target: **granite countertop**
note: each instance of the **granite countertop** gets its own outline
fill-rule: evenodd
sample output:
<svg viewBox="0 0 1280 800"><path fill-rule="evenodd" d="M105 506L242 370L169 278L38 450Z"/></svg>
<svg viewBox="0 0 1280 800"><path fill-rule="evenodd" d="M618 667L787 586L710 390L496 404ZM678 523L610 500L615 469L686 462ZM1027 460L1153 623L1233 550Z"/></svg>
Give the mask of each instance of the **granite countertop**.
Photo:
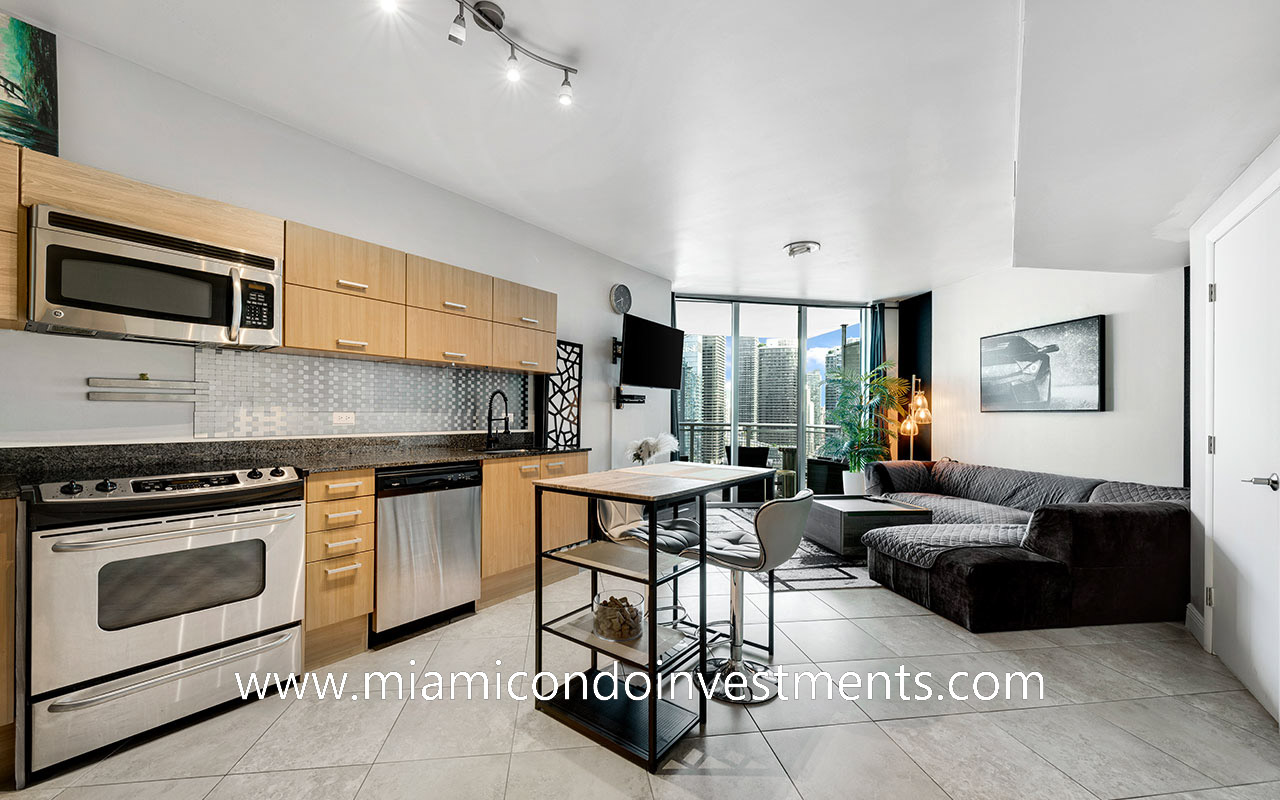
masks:
<svg viewBox="0 0 1280 800"><path fill-rule="evenodd" d="M500 446L529 449L511 453L478 453L483 447L483 435L450 435L391 436L242 440L208 440L183 442L0 448L0 499L18 496L19 486L56 481L189 473L281 465L293 466L305 472L317 472L473 461L557 453L586 452L591 448L549 449L531 447L532 434L507 435Z"/></svg>

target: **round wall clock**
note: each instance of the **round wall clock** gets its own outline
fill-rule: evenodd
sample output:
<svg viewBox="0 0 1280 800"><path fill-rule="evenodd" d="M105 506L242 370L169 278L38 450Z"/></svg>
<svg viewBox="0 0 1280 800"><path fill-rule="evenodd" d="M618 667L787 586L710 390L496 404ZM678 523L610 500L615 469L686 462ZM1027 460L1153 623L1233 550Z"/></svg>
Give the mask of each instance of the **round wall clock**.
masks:
<svg viewBox="0 0 1280 800"><path fill-rule="evenodd" d="M610 304L613 310L619 314L626 314L630 309L632 305L632 297L630 289L624 284L619 283L612 286L610 290Z"/></svg>

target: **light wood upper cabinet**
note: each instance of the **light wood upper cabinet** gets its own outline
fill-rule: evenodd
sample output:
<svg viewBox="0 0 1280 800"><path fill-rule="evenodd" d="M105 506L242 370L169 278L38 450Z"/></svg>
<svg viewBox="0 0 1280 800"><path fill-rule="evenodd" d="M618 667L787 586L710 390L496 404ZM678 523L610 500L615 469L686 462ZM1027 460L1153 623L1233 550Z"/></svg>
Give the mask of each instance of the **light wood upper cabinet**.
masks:
<svg viewBox="0 0 1280 800"><path fill-rule="evenodd" d="M484 320L490 320L492 315L494 280L491 276L410 254L407 258L406 303L411 306Z"/></svg>
<svg viewBox="0 0 1280 800"><path fill-rule="evenodd" d="M27 149L21 151L21 176L20 203L25 206L47 204L120 222L283 260L285 252L283 220L217 201L149 185L107 172ZM0 207L0 215L6 215L8 210Z"/></svg>
<svg viewBox="0 0 1280 800"><path fill-rule="evenodd" d="M20 224L19 209L19 146L0 142L0 231L17 233Z"/></svg>
<svg viewBox="0 0 1280 800"><path fill-rule="evenodd" d="M491 364L492 335L493 322L412 307L406 309L406 357L410 359L473 366L487 366Z"/></svg>
<svg viewBox="0 0 1280 800"><path fill-rule="evenodd" d="M18 179L19 149L16 145L0 143L0 328L21 329L26 323L25 275L25 264L21 262L19 241L22 218L18 201L19 186Z"/></svg>
<svg viewBox="0 0 1280 800"><path fill-rule="evenodd" d="M543 549L547 550L585 540L587 535L588 498L552 492L543 492ZM541 479L553 479L583 474L588 471L588 453L577 453L545 455L541 457Z"/></svg>
<svg viewBox="0 0 1280 800"><path fill-rule="evenodd" d="M402 304L405 300L405 256L404 252L289 221L285 225L285 279L287 283Z"/></svg>
<svg viewBox="0 0 1280 800"><path fill-rule="evenodd" d="M534 493L533 482L541 477L541 459L536 456L525 458L486 459L482 465L482 577L488 577L532 564L534 560Z"/></svg>
<svg viewBox="0 0 1280 800"><path fill-rule="evenodd" d="M518 328L512 326L494 323L493 330L492 365L497 368L536 373L549 373L554 371L556 359L556 337L554 333Z"/></svg>
<svg viewBox="0 0 1280 800"><path fill-rule="evenodd" d="M300 286L287 286L285 292L284 347L361 356L403 358L405 354L405 306L397 304L351 296Z"/></svg>
<svg viewBox="0 0 1280 800"><path fill-rule="evenodd" d="M557 326L557 295L553 293L505 280L493 278L493 321L531 329L554 332Z"/></svg>

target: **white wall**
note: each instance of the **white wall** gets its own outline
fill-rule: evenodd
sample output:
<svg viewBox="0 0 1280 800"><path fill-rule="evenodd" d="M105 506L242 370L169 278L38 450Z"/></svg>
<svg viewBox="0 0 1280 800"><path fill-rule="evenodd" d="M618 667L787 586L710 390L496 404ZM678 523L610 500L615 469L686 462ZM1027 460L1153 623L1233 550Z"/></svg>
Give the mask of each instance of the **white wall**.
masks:
<svg viewBox="0 0 1280 800"><path fill-rule="evenodd" d="M1181 268L1148 275L1032 269L1003 269L933 290L933 457L1080 476L1181 486L1183 478L1184 276ZM983 413L979 411L979 337L1097 314L1107 314L1107 412Z"/></svg>
<svg viewBox="0 0 1280 800"><path fill-rule="evenodd" d="M650 391L648 404L615 411L610 402L617 371L609 362L609 338L620 334L622 318L609 311L606 291L615 282L627 282L634 295L633 313L666 322L670 314L670 282L535 227L64 36L59 36L61 156L140 180L236 204L547 289L559 293L559 336L585 344L583 434L593 469L609 468L629 439L666 430L670 425L669 391ZM0 381L0 444L39 441L128 441L191 438L191 409L144 405L92 403L83 400L84 378L94 374L150 372L156 377L192 371L190 350L113 342L92 344L50 336L17 333L0 336L0 372L22 379Z"/></svg>

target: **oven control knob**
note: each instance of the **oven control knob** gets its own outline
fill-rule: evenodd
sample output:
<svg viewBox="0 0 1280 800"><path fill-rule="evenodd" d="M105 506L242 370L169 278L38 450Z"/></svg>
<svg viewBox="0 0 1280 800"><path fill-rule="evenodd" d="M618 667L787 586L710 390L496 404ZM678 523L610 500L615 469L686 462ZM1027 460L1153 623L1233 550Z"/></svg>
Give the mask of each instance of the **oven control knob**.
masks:
<svg viewBox="0 0 1280 800"><path fill-rule="evenodd" d="M61 494L72 496L80 494L83 490L83 486L73 480L62 486L59 490Z"/></svg>
<svg viewBox="0 0 1280 800"><path fill-rule="evenodd" d="M279 467L275 467L269 472L270 476L278 478L284 477L286 473L284 469Z"/></svg>
<svg viewBox="0 0 1280 800"><path fill-rule="evenodd" d="M247 473L247 477L252 480L256 480L263 477L263 473L258 468L253 468Z"/></svg>
<svg viewBox="0 0 1280 800"><path fill-rule="evenodd" d="M95 489L97 491L107 493L115 491L118 487L116 483L109 479L104 479L96 484Z"/></svg>

